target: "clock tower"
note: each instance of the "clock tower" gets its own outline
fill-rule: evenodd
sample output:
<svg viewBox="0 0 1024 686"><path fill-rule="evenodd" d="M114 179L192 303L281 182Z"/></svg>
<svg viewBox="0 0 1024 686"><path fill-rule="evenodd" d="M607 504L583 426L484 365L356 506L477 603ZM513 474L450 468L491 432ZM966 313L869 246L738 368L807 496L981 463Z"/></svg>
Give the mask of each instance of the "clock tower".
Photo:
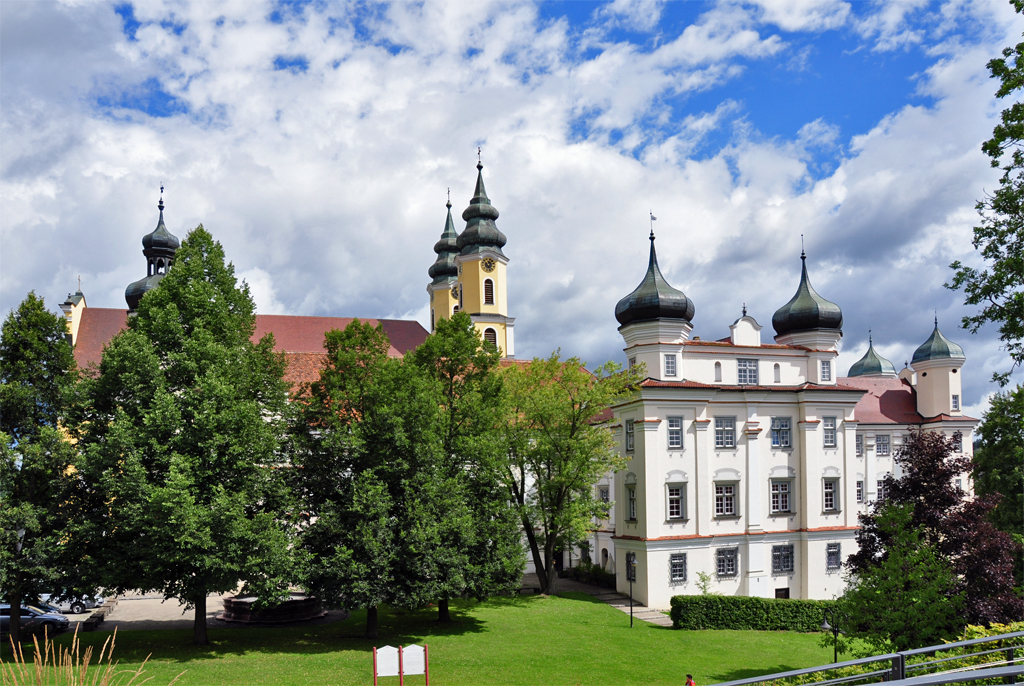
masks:
<svg viewBox="0 0 1024 686"><path fill-rule="evenodd" d="M432 328L439 319L448 317L460 310L469 314L481 338L497 347L504 357L514 357L514 318L508 317L506 268L509 260L502 251L507 239L494 223L499 215L498 210L492 206L486 192L482 175L483 163L477 162L478 176L474 195L462 216L467 226L451 246L451 238L454 233L449 205L448 221L441 239L434 247L439 257L429 272L433 279L428 289L431 295Z"/></svg>

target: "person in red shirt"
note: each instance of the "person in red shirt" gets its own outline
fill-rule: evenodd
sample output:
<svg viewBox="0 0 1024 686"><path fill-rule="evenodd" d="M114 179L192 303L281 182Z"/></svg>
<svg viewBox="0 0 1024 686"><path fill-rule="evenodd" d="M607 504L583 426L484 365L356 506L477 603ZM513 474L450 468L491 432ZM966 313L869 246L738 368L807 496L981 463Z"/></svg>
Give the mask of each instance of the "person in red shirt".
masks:
<svg viewBox="0 0 1024 686"><path fill-rule="evenodd" d="M696 686L695 682L692 675L687 673L686 678L687 678L685 686Z"/></svg>

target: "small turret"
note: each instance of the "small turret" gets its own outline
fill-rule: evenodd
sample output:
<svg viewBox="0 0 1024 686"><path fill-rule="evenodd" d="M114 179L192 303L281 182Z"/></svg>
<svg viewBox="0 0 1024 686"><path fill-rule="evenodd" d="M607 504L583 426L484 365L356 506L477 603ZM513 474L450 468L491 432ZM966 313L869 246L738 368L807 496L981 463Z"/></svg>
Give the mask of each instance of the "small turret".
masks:
<svg viewBox="0 0 1024 686"><path fill-rule="evenodd" d="M916 377L916 384L918 411L925 419L941 415L962 416L961 388L962 386L959 371L966 360L962 347L946 338L939 330L936 316L932 334L914 353L911 364Z"/></svg>
<svg viewBox="0 0 1024 686"><path fill-rule="evenodd" d="M169 232L165 226L163 217L164 203L162 197L163 187L161 186L161 196L158 204L159 216L157 227L142 239L143 253L147 260L147 276L129 285L126 290L125 297L131 314L135 312L144 294L157 286L172 265L177 249L181 246L178 238Z"/></svg>
<svg viewBox="0 0 1024 686"><path fill-rule="evenodd" d="M461 216L467 223L463 232L458 236L457 243L461 255L468 255L486 250L492 251L504 257L501 249L507 242L506 236L496 227L495 222L499 215L498 210L491 205L485 189L482 174L483 164L478 161L478 175L474 196Z"/></svg>
<svg viewBox="0 0 1024 686"><path fill-rule="evenodd" d="M615 307L615 317L623 327L633 322L659 319L677 319L690 323L695 313L694 303L682 292L668 284L661 272L658 264L655 246L655 237L652 231L649 237L650 243L649 266L644 278L634 291L620 300Z"/></svg>
<svg viewBox="0 0 1024 686"><path fill-rule="evenodd" d="M836 349L842 334L843 315L839 306L827 300L818 294L811 285L806 264L806 254L801 251L802 269L800 283L794 296L773 315L772 323L776 333L776 341L783 344L802 345L816 349Z"/></svg>
<svg viewBox="0 0 1024 686"><path fill-rule="evenodd" d="M447 217L445 226L440 239L434 246L434 251L438 256L434 264L429 268L428 273L434 283L453 281L457 278L458 269L455 263L455 258L459 251L457 245L458 234L455 230L451 212L451 206L450 197L446 204L447 210Z"/></svg>
<svg viewBox="0 0 1024 686"><path fill-rule="evenodd" d="M893 364L888 360L878 355L873 346L873 341L869 332L869 348L862 358L853 364L850 369L847 376L852 377L858 376L873 377L896 378L897 375Z"/></svg>

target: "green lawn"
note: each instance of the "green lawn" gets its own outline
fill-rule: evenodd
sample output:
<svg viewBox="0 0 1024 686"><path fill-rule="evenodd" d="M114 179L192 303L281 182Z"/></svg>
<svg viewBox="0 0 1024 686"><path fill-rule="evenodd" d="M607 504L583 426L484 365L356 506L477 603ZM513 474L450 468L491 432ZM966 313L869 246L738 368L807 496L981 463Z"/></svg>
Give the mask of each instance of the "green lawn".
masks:
<svg viewBox="0 0 1024 686"><path fill-rule="evenodd" d="M494 684L682 684L691 672L699 685L831 662L831 651L819 648L817 634L740 631L675 631L638 621L631 631L628 616L584 594L567 593L557 597L528 597L456 604L453 624L438 625L434 611L381 611L381 639L373 643L362 638L366 614L357 612L344 622L312 627L211 630L211 647L192 647L190 631L127 631L118 634L115 656L123 666L136 665L152 652L146 671L150 686L168 683L178 673L187 670L178 684L372 684L372 645L429 644L432 682L438 686ZM84 643L100 645L110 632L84 633ZM422 676L406 678L406 685L423 684ZM399 683L397 678L382 679L382 686ZM70 641L68 634L58 640Z"/></svg>

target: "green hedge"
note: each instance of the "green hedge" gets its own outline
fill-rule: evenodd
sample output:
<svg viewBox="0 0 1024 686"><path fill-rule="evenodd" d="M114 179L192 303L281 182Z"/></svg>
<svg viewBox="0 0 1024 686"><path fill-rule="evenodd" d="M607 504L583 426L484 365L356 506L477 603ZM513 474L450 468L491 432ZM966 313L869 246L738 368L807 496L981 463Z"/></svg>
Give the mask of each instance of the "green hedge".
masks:
<svg viewBox="0 0 1024 686"><path fill-rule="evenodd" d="M605 571L599 566L583 562L579 566L571 568L567 570L563 570L561 574L562 578L571 578L580 582L605 588L616 589L616 577L613 572Z"/></svg>
<svg viewBox="0 0 1024 686"><path fill-rule="evenodd" d="M674 628L694 629L767 630L779 630L803 632L818 632L822 623L824 608L833 606L835 601L828 600L774 599L750 597L711 595L675 596L671 599L671 616Z"/></svg>

